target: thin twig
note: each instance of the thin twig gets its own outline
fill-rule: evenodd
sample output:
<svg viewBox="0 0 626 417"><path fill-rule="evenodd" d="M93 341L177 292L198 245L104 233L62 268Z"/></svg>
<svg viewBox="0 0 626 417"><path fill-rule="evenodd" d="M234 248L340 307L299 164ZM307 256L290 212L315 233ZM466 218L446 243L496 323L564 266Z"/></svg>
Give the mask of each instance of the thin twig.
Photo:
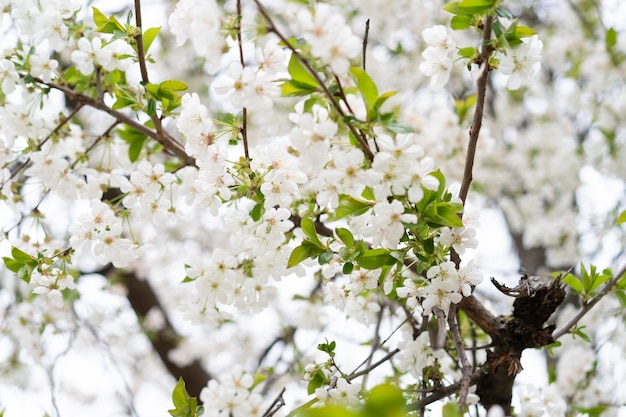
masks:
<svg viewBox="0 0 626 417"><path fill-rule="evenodd" d="M409 405L408 408L410 411L414 411L419 410L432 403L439 400L451 395L459 391L461 386L461 382L460 381L451 385L444 387L438 389L434 391L429 395ZM470 386L476 383L483 372L481 369L479 369L471 375L470 382Z"/></svg>
<svg viewBox="0 0 626 417"><path fill-rule="evenodd" d="M141 0L134 0L135 10L135 21L138 32L135 36L138 63L139 63L142 80L144 83L144 87L149 83L149 79L147 69L143 43L143 36L141 6ZM175 139L165 132L162 125L161 118L155 113L149 116L150 117L156 131L155 138L159 143L167 143L171 142L176 143L178 147L182 147Z"/></svg>
<svg viewBox="0 0 626 417"><path fill-rule="evenodd" d="M57 124L57 125L48 135L35 149L40 150L47 141L51 139L54 135L58 133L60 129L72 119L78 112L83 107L83 103L79 103L79 105L75 108ZM30 162L30 157L27 160L16 166L11 170L11 175L7 181L12 179L16 177L19 172L27 166Z"/></svg>
<svg viewBox="0 0 626 417"><path fill-rule="evenodd" d="M187 155L183 146L179 143L170 135L164 131L159 135L153 130L124 113L111 108L104 103L86 95L75 91L66 86L50 82L47 83L37 77L33 80L38 83L59 91L68 97L76 101L81 105L85 105L107 113L121 123L126 125L140 132L158 142L171 154L184 160L187 165L192 166L196 166L195 159Z"/></svg>
<svg viewBox="0 0 626 417"><path fill-rule="evenodd" d="M236 34L239 52L239 57L242 68L246 67L245 66L241 28L242 15L241 0L237 0L237 6L236 4L237 13L237 17ZM243 106L242 111L242 126L240 130L242 137L243 144L244 150L244 156L247 161L251 160L250 159L249 150L247 134L247 108Z"/></svg>
<svg viewBox="0 0 626 417"><path fill-rule="evenodd" d="M392 351L376 362L372 364L366 368L358 372L354 372L345 379L349 382L363 375L367 374L390 359L401 351L397 348Z"/></svg>
<svg viewBox="0 0 626 417"><path fill-rule="evenodd" d="M283 388L276 398L274 400L267 410L263 415L263 417L270 417L277 413L285 404L285 402L283 396L287 388Z"/></svg>
<svg viewBox="0 0 626 417"><path fill-rule="evenodd" d="M311 65L297 50L290 40L288 39L279 31L270 15L259 0L254 0L255 4L268 25L267 30L277 35L287 47L314 78L325 94L333 107L342 118L346 116L344 111L332 93L325 84L317 72ZM374 155L369 146L365 137L358 132L352 124L348 123L345 124L359 144L366 157L371 161L374 159Z"/></svg>
<svg viewBox="0 0 626 417"><path fill-rule="evenodd" d="M555 341L556 340L568 332L575 325L605 296L606 296L617 283L626 273L626 266L624 266L618 273L614 275L612 279L608 282L606 284L600 293L583 306L579 312L560 328L556 330L552 335Z"/></svg>
<svg viewBox="0 0 626 417"><path fill-rule="evenodd" d="M455 342L458 357L461 363L462 375L460 382L460 387L458 404L462 411L467 408L467 398L469 391L472 368L465 351L458 323L457 306L455 305L451 305L448 315L448 323Z"/></svg>
<svg viewBox="0 0 626 417"><path fill-rule="evenodd" d="M478 139L482 124L487 86L490 69L489 66L489 59L493 48L490 44L490 40L493 20L493 16L487 16L483 28L483 41L481 53L481 66L482 70L477 82L477 94L476 107L472 124L470 130L470 134L468 147L466 155L466 159L461 187L459 193L459 197L464 205L473 178L472 174Z"/></svg>
<svg viewBox="0 0 626 417"><path fill-rule="evenodd" d="M362 49L362 54L363 60L362 67L365 72L366 68L366 56L367 48L369 33L370 24L370 20L369 17L366 21L365 26L365 30Z"/></svg>

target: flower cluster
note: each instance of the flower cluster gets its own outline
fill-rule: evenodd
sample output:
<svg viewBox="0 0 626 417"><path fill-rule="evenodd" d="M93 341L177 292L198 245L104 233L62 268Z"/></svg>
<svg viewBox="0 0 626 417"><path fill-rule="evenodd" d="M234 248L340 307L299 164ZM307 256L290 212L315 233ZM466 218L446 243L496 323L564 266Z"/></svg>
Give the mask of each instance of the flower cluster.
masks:
<svg viewBox="0 0 626 417"><path fill-rule="evenodd" d="M343 75L348 72L350 65L350 60L356 58L360 52L361 41L352 32L341 13L328 3L318 3L313 12L307 9L302 10L297 16L298 22L305 34L305 39L310 46L312 55L320 59L326 64L338 75Z"/></svg>
<svg viewBox="0 0 626 417"><path fill-rule="evenodd" d="M245 372L239 365L231 370L229 374L222 376L219 381L212 379L202 391L199 398L206 404L211 406L206 407L205 415L208 417L222 417L226 416L239 417L257 417L262 416L269 406L269 405L259 391L254 385L254 376Z"/></svg>
<svg viewBox="0 0 626 417"><path fill-rule="evenodd" d="M456 45L450 36L445 26L439 25L426 29L422 33L423 39L428 46L421 54L425 60L419 67L421 72L425 75L431 77L430 86L435 91L440 91L447 84L453 67L453 63L456 53Z"/></svg>
<svg viewBox="0 0 626 417"><path fill-rule="evenodd" d="M138 257L137 246L131 240L122 237L123 230L122 221L115 214L109 205L98 200L91 200L91 212L81 214L72 225L69 230L71 234L70 243L73 248L84 253L92 253L100 263L112 263L117 267L123 267Z"/></svg>

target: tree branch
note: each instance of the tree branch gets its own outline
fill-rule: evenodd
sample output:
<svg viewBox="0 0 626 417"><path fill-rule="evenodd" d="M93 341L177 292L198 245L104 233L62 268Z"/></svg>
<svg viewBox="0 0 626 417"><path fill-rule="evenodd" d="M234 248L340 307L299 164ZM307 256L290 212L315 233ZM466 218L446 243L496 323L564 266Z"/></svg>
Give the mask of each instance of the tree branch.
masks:
<svg viewBox="0 0 626 417"><path fill-rule="evenodd" d="M448 314L448 322L456 347L458 358L460 359L462 372L462 377L460 381L460 387L458 404L463 412L467 407L467 396L469 392L472 367L467 357L464 347L458 323L457 308L453 303Z"/></svg>
<svg viewBox="0 0 626 417"><path fill-rule="evenodd" d="M183 146L179 143L170 135L164 130L161 135L126 114L111 108L101 101L96 100L84 94L77 92L66 86L51 82L47 83L38 78L34 78L34 81L40 84L59 91L66 95L67 97L80 103L104 112L115 118L119 122L129 126L134 129L157 141L171 154L184 160L187 166L196 166L195 159L189 156L186 152Z"/></svg>
<svg viewBox="0 0 626 417"><path fill-rule="evenodd" d="M489 64L490 55L493 49L490 44L490 40L493 20L493 16L487 16L483 28L483 41L481 53L481 73L477 81L477 92L476 109L471 127L468 147L466 155L466 159L461 187L459 193L459 197L465 205L465 203L473 177L473 169L478 139L482 124L487 86L490 69Z"/></svg>
<svg viewBox="0 0 626 417"><path fill-rule="evenodd" d="M560 328L554 331L552 335L555 341L556 340L568 332L575 325L605 296L606 296L617 283L626 273L626 266L624 266L618 273L614 275L612 279L608 282L606 284L600 293L583 306L579 312Z"/></svg>
<svg viewBox="0 0 626 417"><path fill-rule="evenodd" d="M347 116L335 98L333 94L328 88L315 70L307 60L301 56L301 55L288 39L278 30L271 17L259 0L254 0L255 3L259 11L266 21L269 31L277 35L281 40L313 77L314 77L333 107L341 117ZM366 157L371 161L374 159L374 155L369 146L366 138L357 131L350 123L346 123L346 125L359 144Z"/></svg>

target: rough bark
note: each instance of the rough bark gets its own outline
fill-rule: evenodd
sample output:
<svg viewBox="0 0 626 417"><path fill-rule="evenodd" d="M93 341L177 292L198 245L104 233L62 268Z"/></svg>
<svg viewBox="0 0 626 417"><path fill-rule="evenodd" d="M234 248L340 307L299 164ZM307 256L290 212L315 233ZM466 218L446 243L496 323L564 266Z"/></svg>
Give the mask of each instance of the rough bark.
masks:
<svg viewBox="0 0 626 417"><path fill-rule="evenodd" d="M554 325L546 325L547 321L564 299L565 293L564 287L558 279L539 277L529 277L525 274L515 288L509 288L494 281L494 285L505 295L515 297L513 314L509 317L503 316L499 318L500 325L498 335L493 339L494 347L487 352L487 359L485 371L478 380L476 393L479 395L481 403L487 410L496 404L503 409L506 415L511 415L511 407L512 389L516 375L523 369L520 362L522 351L527 348L539 348L555 342L552 336Z"/></svg>

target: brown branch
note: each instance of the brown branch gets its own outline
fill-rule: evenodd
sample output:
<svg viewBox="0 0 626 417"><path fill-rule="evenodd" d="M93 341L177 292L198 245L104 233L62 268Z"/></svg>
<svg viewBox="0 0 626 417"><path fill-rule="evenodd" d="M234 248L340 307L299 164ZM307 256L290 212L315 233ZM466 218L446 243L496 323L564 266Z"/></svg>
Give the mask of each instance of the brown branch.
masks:
<svg viewBox="0 0 626 417"><path fill-rule="evenodd" d="M141 0L134 0L135 10L135 20L138 32L134 37L136 42L137 58L140 68L142 80L145 88L149 81L143 44L143 36L141 10ZM186 162L189 158L180 144L172 137L164 131L161 120L156 114L149 115L155 128L155 139L162 144L167 143L175 144L179 148L183 149ZM169 148L164 145L167 150Z"/></svg>
<svg viewBox="0 0 626 417"><path fill-rule="evenodd" d="M85 105L104 112L115 118L120 123L127 125L136 130L157 141L171 154L184 160L187 166L195 166L195 159L189 156L182 145L175 140L175 139L164 130L160 136L156 131L151 129L124 113L111 108L101 101L96 100L84 94L75 91L69 87L51 82L47 83L38 78L34 78L34 81L40 84L59 91L66 95L69 98L77 102L81 105Z"/></svg>
<svg viewBox="0 0 626 417"><path fill-rule="evenodd" d="M626 273L626 266L624 266L610 281L606 283L601 292L583 306L580 311L563 326L552 333L552 337L556 340L568 332L575 325L605 296L606 296L617 283Z"/></svg>
<svg viewBox="0 0 626 417"><path fill-rule="evenodd" d="M186 384L186 388L191 396L197 397L212 377L204 368L198 360L194 360L190 365L180 366L170 359L170 353L176 348L180 338L175 329L167 317L167 315L151 285L146 279L140 279L133 271L125 271L120 273L128 289L127 298L141 323L151 309L156 309L161 312L165 320L164 326L149 337L153 347L168 371L176 379L182 377ZM121 271L111 268L108 277Z"/></svg>
<svg viewBox="0 0 626 417"><path fill-rule="evenodd" d="M236 34L239 52L239 57L242 68L242 70L245 66L241 28L242 15L241 0L237 0L237 6L236 4L238 22L236 28ZM247 108L243 106L242 113L242 126L240 130L242 137L244 152L244 156L247 161L250 161L250 157L249 150L247 134Z"/></svg>
<svg viewBox="0 0 626 417"><path fill-rule="evenodd" d="M419 410L434 402L454 394L460 390L461 386L461 382L460 381L445 387L436 390L429 395L413 403L408 406L409 411L414 411ZM470 386L475 385L482 373L482 370L478 370L471 375L470 382Z"/></svg>
<svg viewBox="0 0 626 417"><path fill-rule="evenodd" d="M486 309L482 303L476 299L475 295L469 295L471 296L465 297L459 302L458 307L462 310L486 333L492 338L492 341L497 342L502 338L501 332L503 325L498 318L493 315L490 311Z"/></svg>
<svg viewBox="0 0 626 417"><path fill-rule="evenodd" d="M451 305L448 315L448 322L456 347L458 358L461 362L462 376L460 382L460 387L458 404L463 412L467 407L467 397L469 392L472 368L472 366L469 361L466 354L458 323L457 309L456 305Z"/></svg>
<svg viewBox="0 0 626 417"><path fill-rule="evenodd" d="M487 16L483 28L483 40L481 54L481 73L477 81L477 93L476 108L472 124L470 130L470 135L461 187L459 193L459 197L465 205L465 203L473 177L472 173L475 157L478 139L482 124L487 86L490 69L489 66L489 59L493 48L490 44L490 40L493 20L493 16Z"/></svg>
<svg viewBox="0 0 626 417"><path fill-rule="evenodd" d="M277 35L281 40L291 51L310 74L310 75L314 77L333 107L342 118L346 116L345 112L337 101L332 93L325 84L317 72L305 58L300 54L292 43L279 31L270 15L259 0L254 0L255 4L268 25L267 30ZM346 125L359 144L366 157L371 161L374 159L374 155L369 146L365 137L358 132L352 124L346 122Z"/></svg>

